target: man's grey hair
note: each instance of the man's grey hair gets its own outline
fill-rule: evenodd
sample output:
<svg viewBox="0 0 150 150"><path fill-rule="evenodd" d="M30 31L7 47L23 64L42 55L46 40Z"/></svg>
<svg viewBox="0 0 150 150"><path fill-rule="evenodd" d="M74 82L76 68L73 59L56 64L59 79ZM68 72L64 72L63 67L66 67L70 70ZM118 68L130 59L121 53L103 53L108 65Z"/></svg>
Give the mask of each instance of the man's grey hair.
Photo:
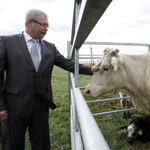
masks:
<svg viewBox="0 0 150 150"><path fill-rule="evenodd" d="M39 18L39 17L41 14L47 17L48 17L46 13L38 9L31 9L33 10L29 10L26 15L25 22L25 26L27 26L28 19L29 20L33 20L37 21Z"/></svg>

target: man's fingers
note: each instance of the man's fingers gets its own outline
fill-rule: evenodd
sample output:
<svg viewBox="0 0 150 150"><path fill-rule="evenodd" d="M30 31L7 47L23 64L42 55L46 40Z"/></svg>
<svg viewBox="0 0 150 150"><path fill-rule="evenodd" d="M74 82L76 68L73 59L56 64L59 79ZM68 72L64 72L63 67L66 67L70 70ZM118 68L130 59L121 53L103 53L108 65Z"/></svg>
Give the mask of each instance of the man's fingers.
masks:
<svg viewBox="0 0 150 150"><path fill-rule="evenodd" d="M8 114L7 115L7 110L3 110L5 111L1 111L0 114L0 121L1 121L5 122L7 118Z"/></svg>
<svg viewBox="0 0 150 150"><path fill-rule="evenodd" d="M102 58L97 65L98 66L100 66L102 62Z"/></svg>

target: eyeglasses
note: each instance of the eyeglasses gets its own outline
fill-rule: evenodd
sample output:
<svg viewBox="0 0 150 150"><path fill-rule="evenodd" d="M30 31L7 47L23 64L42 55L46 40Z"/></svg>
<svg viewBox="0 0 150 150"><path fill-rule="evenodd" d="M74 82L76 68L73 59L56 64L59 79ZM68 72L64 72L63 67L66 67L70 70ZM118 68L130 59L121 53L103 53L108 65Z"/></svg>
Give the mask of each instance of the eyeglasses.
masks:
<svg viewBox="0 0 150 150"><path fill-rule="evenodd" d="M44 23L44 24L38 22L34 20L30 20L40 25L45 28L46 26L46 28L50 28L50 26Z"/></svg>

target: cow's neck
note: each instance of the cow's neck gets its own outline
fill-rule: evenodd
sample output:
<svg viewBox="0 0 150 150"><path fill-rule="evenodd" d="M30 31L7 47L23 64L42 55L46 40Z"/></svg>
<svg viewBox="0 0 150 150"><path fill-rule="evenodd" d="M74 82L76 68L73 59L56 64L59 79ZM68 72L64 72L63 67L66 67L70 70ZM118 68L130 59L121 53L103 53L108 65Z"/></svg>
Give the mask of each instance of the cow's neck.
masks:
<svg viewBox="0 0 150 150"><path fill-rule="evenodd" d="M149 114L150 114L150 76L150 55L148 52L147 54L133 55L121 55L121 56L123 59L123 66L122 70L124 70L125 75L123 75L124 77L124 83L122 89L119 89L129 94L131 97L136 107L139 111L143 111Z"/></svg>

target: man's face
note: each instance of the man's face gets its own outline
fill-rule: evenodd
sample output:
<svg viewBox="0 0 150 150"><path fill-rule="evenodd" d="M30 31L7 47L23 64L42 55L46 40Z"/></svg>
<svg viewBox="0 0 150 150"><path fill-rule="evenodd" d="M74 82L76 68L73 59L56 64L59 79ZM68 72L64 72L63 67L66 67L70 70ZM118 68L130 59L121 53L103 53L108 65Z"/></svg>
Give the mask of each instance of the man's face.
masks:
<svg viewBox="0 0 150 150"><path fill-rule="evenodd" d="M40 15L39 19L37 21L38 23L35 22L31 20L31 25L32 23L31 30L32 38L36 39L40 39L45 38L43 37L47 34L46 33L48 30L47 26L43 27L42 25L38 24L39 23L49 25L48 21L46 16L42 15Z"/></svg>

